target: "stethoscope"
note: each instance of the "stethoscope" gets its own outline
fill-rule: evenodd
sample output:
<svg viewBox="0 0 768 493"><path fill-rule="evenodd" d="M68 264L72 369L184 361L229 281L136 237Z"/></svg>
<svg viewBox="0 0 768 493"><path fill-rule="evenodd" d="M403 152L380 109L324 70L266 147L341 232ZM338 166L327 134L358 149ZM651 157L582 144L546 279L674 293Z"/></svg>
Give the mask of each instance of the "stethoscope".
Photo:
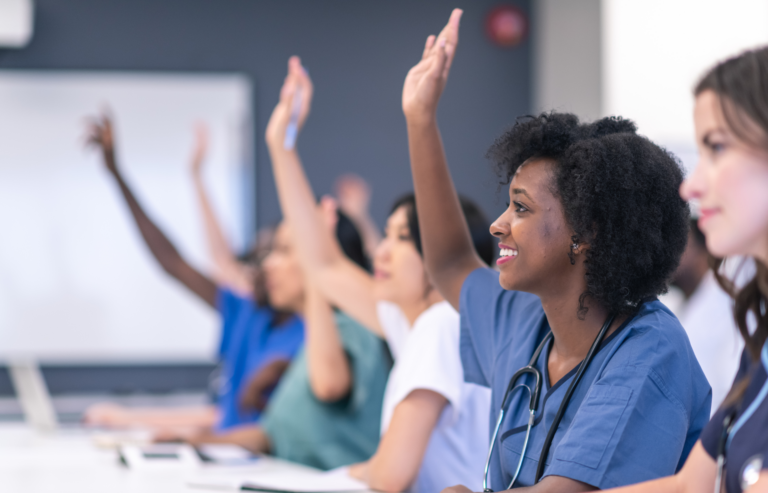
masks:
<svg viewBox="0 0 768 493"><path fill-rule="evenodd" d="M518 370L511 378L503 398L500 411L492 437L491 443L484 470L483 491L487 493L494 492L488 486L488 475L490 463L498 433L506 411L510 394L518 388L526 388L530 394L529 409L529 417L523 446L517 467L507 489L511 489L518 477L521 470L538 406L539 396L541 392L543 378L541 372L534 366L545 346L553 338L551 330L544 338L534 352L528 365ZM553 438L566 409L569 401L583 374L596 353L616 315L611 313L607 318L594 341L587 355L578 368L577 372L570 384L562 401L552 424L549 429L540 455L534 484L539 482L544 472L545 464ZM516 385L517 379L526 374L532 374L535 381L535 386L533 392L527 384Z"/></svg>
<svg viewBox="0 0 768 493"><path fill-rule="evenodd" d="M718 444L717 455L717 472L714 493L721 493L723 484L725 466L727 462L726 457L726 453L734 436L743 425L754 413L768 396L768 382L766 382L756 397L740 417L736 421L737 409L735 409L726 415L723 422L723 430ZM761 362L767 370L768 368L768 343L766 343L761 350Z"/></svg>

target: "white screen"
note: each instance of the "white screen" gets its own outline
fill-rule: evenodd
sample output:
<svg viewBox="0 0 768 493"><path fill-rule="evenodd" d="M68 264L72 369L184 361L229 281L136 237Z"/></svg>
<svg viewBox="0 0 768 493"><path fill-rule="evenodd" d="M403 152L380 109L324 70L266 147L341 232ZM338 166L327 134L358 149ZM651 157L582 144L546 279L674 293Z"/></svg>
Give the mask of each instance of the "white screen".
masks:
<svg viewBox="0 0 768 493"><path fill-rule="evenodd" d="M118 161L126 178L146 210L190 262L205 272L209 266L198 206L194 195L189 168L196 122L205 122L211 131L205 178L216 210L235 248L242 249L250 237L253 214L253 169L251 148L251 90L249 80L239 75L192 75L0 71L0 316L0 357L25 357L54 362L153 361L209 361L214 357L220 329L217 314L162 271L144 244L113 180L102 166L98 152L84 149L85 119L108 104L115 118Z"/></svg>
<svg viewBox="0 0 768 493"><path fill-rule="evenodd" d="M603 0L603 42L604 112L609 115L619 115L632 119L638 124L640 132L678 154L688 168L695 166L696 156L693 122L693 89L700 77L717 62L747 49L768 43L768 0Z"/></svg>

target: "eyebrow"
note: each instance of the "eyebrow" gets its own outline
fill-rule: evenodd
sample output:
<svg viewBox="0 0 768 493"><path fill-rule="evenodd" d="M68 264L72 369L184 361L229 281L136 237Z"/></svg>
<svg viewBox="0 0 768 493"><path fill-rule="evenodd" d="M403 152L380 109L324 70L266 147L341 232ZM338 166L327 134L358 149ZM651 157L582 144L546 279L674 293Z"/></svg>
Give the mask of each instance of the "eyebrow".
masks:
<svg viewBox="0 0 768 493"><path fill-rule="evenodd" d="M513 194L521 194L527 197L531 200L533 201L533 198L529 195L525 189L519 188L515 188L511 190Z"/></svg>

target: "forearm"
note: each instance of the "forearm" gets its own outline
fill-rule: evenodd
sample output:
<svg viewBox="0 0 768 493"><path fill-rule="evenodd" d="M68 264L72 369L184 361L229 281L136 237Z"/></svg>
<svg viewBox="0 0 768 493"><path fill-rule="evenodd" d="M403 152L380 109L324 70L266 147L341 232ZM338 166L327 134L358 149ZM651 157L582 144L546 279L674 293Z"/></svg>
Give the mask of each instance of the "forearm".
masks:
<svg viewBox="0 0 768 493"><path fill-rule="evenodd" d="M368 484L372 489L389 492L400 492L408 488L415 480L421 467L432 433L448 401L441 395L430 390L418 389L413 391L395 407L388 429L382 437L379 447L373 457L368 461L366 471Z"/></svg>
<svg viewBox="0 0 768 493"><path fill-rule="evenodd" d="M216 307L216 286L212 281L191 267L181 256L176 248L157 226L151 221L140 205L119 171L115 169L112 173L129 208L141 235L149 249L164 271L175 278L196 294L212 307Z"/></svg>
<svg viewBox="0 0 768 493"><path fill-rule="evenodd" d="M268 436L260 426L256 425L245 425L225 432L215 432L212 430L199 434L186 440L190 444L196 446L206 444L231 444L240 446L254 453L268 453L272 447Z"/></svg>
<svg viewBox="0 0 768 493"><path fill-rule="evenodd" d="M332 308L319 292L312 286L307 291L307 301L305 311L305 341L309 370L310 384L313 392L318 399L325 402L336 402L349 394L352 384L352 377L347 355L344 349L336 324Z"/></svg>
<svg viewBox="0 0 768 493"><path fill-rule="evenodd" d="M134 427L167 428L171 427L186 428L194 427L201 428L208 428L213 427L216 421L217 417L216 409L212 406L195 407L168 409L160 409L144 408L126 410L125 421L125 426Z"/></svg>
<svg viewBox="0 0 768 493"><path fill-rule="evenodd" d="M370 275L354 264L345 257L337 241L325 223L318 210L311 187L303 170L298 154L294 151L287 151L279 145L270 144L270 153L282 211L293 233L295 247L304 270L309 279L322 293L328 301L347 312L363 325L377 333L380 333L372 289L373 287Z"/></svg>
<svg viewBox="0 0 768 493"><path fill-rule="evenodd" d="M431 278L442 295L457 309L460 288L464 278L473 270L484 265L475 251L469 230L463 215L462 208L447 165L441 137L435 120L431 119L418 122L408 121L409 148L421 237L426 265Z"/></svg>
<svg viewBox="0 0 768 493"><path fill-rule="evenodd" d="M163 269L172 274L174 269L182 260L181 256L176 248L157 226L151 220L144 211L120 172L113 172L114 177L125 200L142 237L150 251Z"/></svg>
<svg viewBox="0 0 768 493"><path fill-rule="evenodd" d="M207 246L215 269L215 277L222 283L234 289L239 293L245 295L250 295L253 290L253 284L240 265L233 253L214 211L200 173L193 173L193 182L203 221Z"/></svg>
<svg viewBox="0 0 768 493"><path fill-rule="evenodd" d="M343 253L330 232L321 219L313 192L302 166L298 153L294 150L285 150L279 145L269 145L269 149L282 212L284 217L290 225L296 239L296 248L308 275L313 276L318 269L338 261L343 257Z"/></svg>

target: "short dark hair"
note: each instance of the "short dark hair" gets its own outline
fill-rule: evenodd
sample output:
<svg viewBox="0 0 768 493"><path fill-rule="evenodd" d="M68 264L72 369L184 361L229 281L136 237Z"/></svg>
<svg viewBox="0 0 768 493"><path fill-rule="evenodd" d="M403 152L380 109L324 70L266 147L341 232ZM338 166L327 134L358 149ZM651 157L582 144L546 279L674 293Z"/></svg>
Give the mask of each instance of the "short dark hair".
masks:
<svg viewBox="0 0 768 493"><path fill-rule="evenodd" d="M489 265L493 262L495 255L495 248L493 239L489 231L490 224L483 212L471 199L461 196L459 198L464 216L469 228L475 250L483 261ZM418 217L416 210L415 197L413 193L408 193L399 198L391 208L390 215L400 207L405 206L409 230L415 246L419 254L423 256Z"/></svg>
<svg viewBox="0 0 768 493"><path fill-rule="evenodd" d="M371 267L370 260L366 254L362 237L358 229L352 220L344 213L339 209L337 209L337 215L338 219L336 227L336 237L344 253L347 257L365 270L371 272Z"/></svg>
<svg viewBox="0 0 768 493"><path fill-rule="evenodd" d="M580 317L586 312L584 301L588 296L616 314L627 314L644 299L664 292L686 246L688 233L689 209L678 193L683 177L681 166L675 157L646 138L638 135L634 122L616 117L604 118L588 124L580 123L575 115L555 112L520 118L513 127L496 140L487 155L495 163L503 184L508 184L520 166L530 158L545 158L555 161L553 191L562 204L566 220L575 233L573 242L586 242L591 246L586 253L586 290L580 297ZM564 246L563 256L570 253Z"/></svg>

